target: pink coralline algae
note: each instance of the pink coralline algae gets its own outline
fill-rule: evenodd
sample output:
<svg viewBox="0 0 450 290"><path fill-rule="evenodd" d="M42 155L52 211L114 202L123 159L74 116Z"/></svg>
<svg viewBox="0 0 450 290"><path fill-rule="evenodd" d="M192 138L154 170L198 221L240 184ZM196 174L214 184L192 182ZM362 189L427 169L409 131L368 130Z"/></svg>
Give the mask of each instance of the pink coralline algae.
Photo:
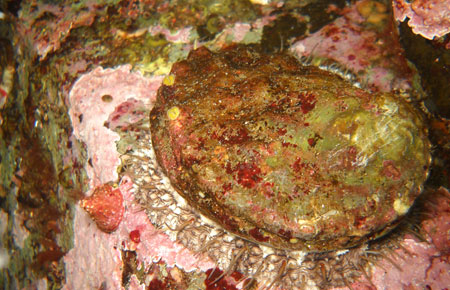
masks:
<svg viewBox="0 0 450 290"><path fill-rule="evenodd" d="M409 18L408 23L414 33L419 34L426 38L431 40L435 37L441 37L450 32L450 5L449 1L443 0L417 0L413 1L399 0L393 0L393 7L395 19L402 22L407 18Z"/></svg>
<svg viewBox="0 0 450 290"><path fill-rule="evenodd" d="M104 69L99 67L79 78L71 90L69 96L70 109L69 114L72 120L74 136L87 145L88 155L91 160L90 165L86 166L91 188L117 179L118 175L115 168L120 165L119 155L116 150L115 142L119 140L119 135L110 129L119 126L119 121L128 121L133 122L139 119L140 114L129 114L129 118L120 116L136 107L136 112L140 112L140 108L150 106L150 102L156 97L156 90L162 81L162 77L156 76L148 79L138 72L131 73L131 65L126 65L113 69ZM105 127L105 122L110 123L110 128Z"/></svg>
<svg viewBox="0 0 450 290"><path fill-rule="evenodd" d="M327 59L352 72L360 82L365 83L366 88L376 91L390 92L394 90L409 90L412 86L414 71L409 67L395 31L392 30L386 7L375 1L359 1L357 5L347 8L344 16L340 17L308 37L295 42L290 48L291 53L300 57L315 57Z"/></svg>
<svg viewBox="0 0 450 290"><path fill-rule="evenodd" d="M87 197L80 202L81 207L85 209L98 226L98 228L105 232L111 232L116 230L122 220L124 212L123 197L119 189L115 189L109 185L105 184L96 188L91 196Z"/></svg>

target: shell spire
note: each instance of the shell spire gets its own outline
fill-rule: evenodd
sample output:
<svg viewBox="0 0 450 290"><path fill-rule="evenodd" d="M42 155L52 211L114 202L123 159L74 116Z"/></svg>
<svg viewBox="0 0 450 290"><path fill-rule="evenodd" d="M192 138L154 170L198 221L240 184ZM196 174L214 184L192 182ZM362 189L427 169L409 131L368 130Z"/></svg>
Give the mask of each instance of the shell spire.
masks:
<svg viewBox="0 0 450 290"><path fill-rule="evenodd" d="M121 192L118 188L114 189L111 185L106 184L96 187L91 197L89 196L80 201L80 206L89 213L90 217L94 220L99 229L108 233L115 231L121 223L124 214L123 197Z"/></svg>

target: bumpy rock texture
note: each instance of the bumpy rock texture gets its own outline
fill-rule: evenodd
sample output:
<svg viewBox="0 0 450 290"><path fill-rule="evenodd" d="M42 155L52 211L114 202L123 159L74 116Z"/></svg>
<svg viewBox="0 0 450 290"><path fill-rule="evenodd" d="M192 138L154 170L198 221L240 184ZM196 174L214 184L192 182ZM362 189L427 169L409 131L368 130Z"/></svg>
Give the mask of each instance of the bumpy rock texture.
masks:
<svg viewBox="0 0 450 290"><path fill-rule="evenodd" d="M421 116L408 104L392 94L372 94L355 87L338 76L314 67L301 65L294 57L283 54L267 55L247 46L231 46L215 53L202 47L190 53L189 57L173 66L171 73L159 90L156 104L151 113L152 141L158 161L176 189L193 206L229 231L246 239L277 248L313 251L324 251L351 247L368 239L379 237L394 227L406 213L420 192L427 175L430 160L429 145Z"/></svg>

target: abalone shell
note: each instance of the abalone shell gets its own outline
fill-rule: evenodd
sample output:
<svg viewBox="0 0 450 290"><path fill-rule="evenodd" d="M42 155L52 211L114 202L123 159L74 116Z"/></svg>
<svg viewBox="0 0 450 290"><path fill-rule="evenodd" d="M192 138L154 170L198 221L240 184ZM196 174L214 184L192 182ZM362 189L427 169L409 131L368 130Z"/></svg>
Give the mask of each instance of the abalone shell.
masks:
<svg viewBox="0 0 450 290"><path fill-rule="evenodd" d="M408 211L419 194L426 179L430 161L430 147L422 116L415 108L394 94L386 93L372 93L356 87L339 76L312 66L304 66L294 57L284 53L264 54L254 47L233 45L215 53L203 47L191 52L187 59L174 64L170 74L159 90L156 103L151 112L152 141L158 162L176 190L201 213L230 232L250 241L281 249L315 251L325 251L348 248L380 236L392 229Z"/></svg>

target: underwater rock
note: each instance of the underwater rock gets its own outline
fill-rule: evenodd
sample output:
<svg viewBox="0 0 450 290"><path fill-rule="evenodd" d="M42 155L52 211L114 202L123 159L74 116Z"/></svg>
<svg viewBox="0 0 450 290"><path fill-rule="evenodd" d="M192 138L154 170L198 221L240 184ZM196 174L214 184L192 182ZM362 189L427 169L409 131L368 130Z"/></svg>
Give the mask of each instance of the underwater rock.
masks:
<svg viewBox="0 0 450 290"><path fill-rule="evenodd" d="M151 113L152 142L159 163L175 188L192 206L227 230L247 240L281 249L316 251L325 251L348 248L383 235L396 226L420 193L430 165L430 147L422 117L412 106L393 94L385 93L373 94L354 86L339 76L312 66L304 66L293 57L286 54L263 54L253 47L233 45L218 52L212 52L203 47L191 52L187 59L174 64L170 76L159 89L156 103Z"/></svg>

